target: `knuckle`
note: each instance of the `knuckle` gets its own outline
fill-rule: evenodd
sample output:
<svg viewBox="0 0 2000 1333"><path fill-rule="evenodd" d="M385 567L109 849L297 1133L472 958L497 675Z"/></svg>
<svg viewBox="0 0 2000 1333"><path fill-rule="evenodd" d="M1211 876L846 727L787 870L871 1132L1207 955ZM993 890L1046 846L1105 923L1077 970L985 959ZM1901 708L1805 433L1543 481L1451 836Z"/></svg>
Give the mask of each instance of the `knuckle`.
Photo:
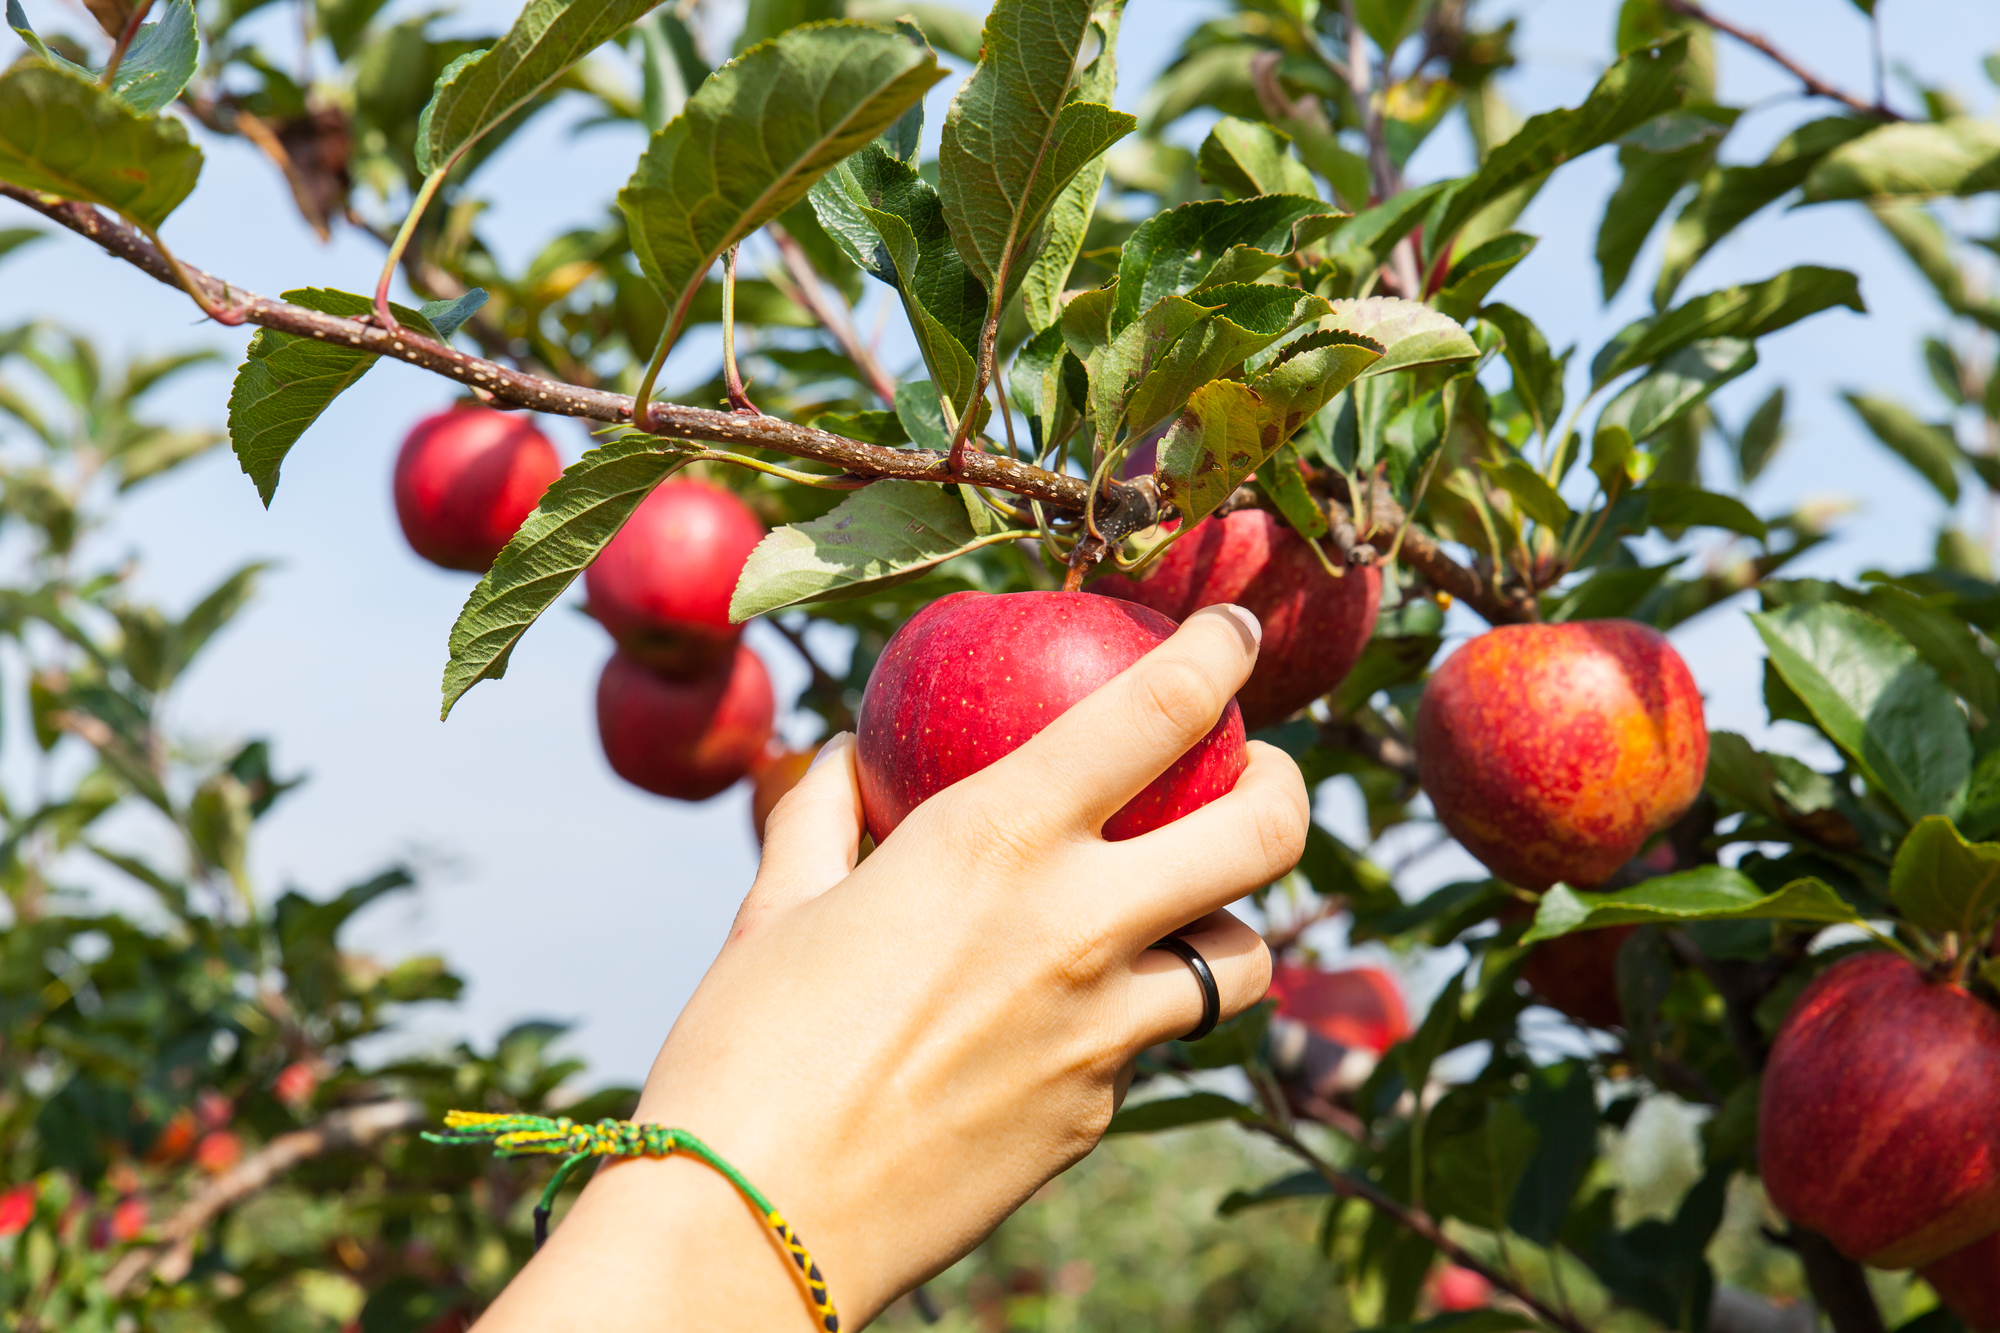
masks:
<svg viewBox="0 0 2000 1333"><path fill-rule="evenodd" d="M1243 794L1245 799L1244 821L1248 827L1250 848L1255 852L1260 872L1266 880L1273 880L1287 873L1296 865L1304 851L1308 816L1295 792L1277 784L1261 783Z"/></svg>
<svg viewBox="0 0 2000 1333"><path fill-rule="evenodd" d="M1177 736L1198 737L1212 726L1226 700L1215 681L1195 664L1181 656L1157 654L1142 665L1136 681L1136 702L1142 717L1152 730L1165 730Z"/></svg>
<svg viewBox="0 0 2000 1333"><path fill-rule="evenodd" d="M1072 992L1086 991L1100 983L1117 954L1118 934L1111 923L1090 912L1076 912L1068 915L1053 939L1050 960L1053 978L1057 985Z"/></svg>

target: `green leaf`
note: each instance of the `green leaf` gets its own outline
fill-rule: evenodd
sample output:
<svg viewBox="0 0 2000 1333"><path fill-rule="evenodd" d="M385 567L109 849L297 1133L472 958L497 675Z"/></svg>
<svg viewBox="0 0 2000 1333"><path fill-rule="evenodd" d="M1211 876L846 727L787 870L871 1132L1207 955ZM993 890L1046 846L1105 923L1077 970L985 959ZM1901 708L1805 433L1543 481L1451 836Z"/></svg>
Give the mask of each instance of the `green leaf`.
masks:
<svg viewBox="0 0 2000 1333"><path fill-rule="evenodd" d="M1727 337L1700 340L1673 353L1614 397L1598 417L1598 432L1609 426L1623 427L1635 442L1643 442L1660 433L1724 385L1755 367L1758 358L1753 341Z"/></svg>
<svg viewBox="0 0 2000 1333"><path fill-rule="evenodd" d="M1592 364L1592 388L1599 388L1629 370L1655 362L1699 341L1717 338L1755 339L1837 305L1865 314L1854 273L1808 265L1795 267L1762 282L1730 287L1696 297L1668 312L1630 325L1606 345Z"/></svg>
<svg viewBox="0 0 2000 1333"><path fill-rule="evenodd" d="M168 0L156 21L142 26L120 64L109 91L141 115L153 115L173 102L197 68L198 48L195 11L191 0ZM11 20L16 0L9 0Z"/></svg>
<svg viewBox="0 0 2000 1333"><path fill-rule="evenodd" d="M944 74L932 53L898 33L851 22L795 28L721 68L690 97L681 115L655 135L619 200L640 268L667 302L669 312L656 362L676 337L712 266L728 248L802 198L816 178L888 128Z"/></svg>
<svg viewBox="0 0 2000 1333"><path fill-rule="evenodd" d="M158 228L194 187L203 159L200 150L189 143L183 123L178 118L145 116L75 73L25 61L0 75L0 179L20 187L111 208L150 230Z"/></svg>
<svg viewBox="0 0 2000 1333"><path fill-rule="evenodd" d="M1428 8L1428 0L1357 0L1353 13L1362 29L1374 43L1386 62L1410 35L1424 10Z"/></svg>
<svg viewBox="0 0 2000 1333"><path fill-rule="evenodd" d="M1715 156L1721 137L1735 122L1737 111L1713 107L1694 112L1668 113L1625 137L1617 154L1622 178L1608 201L1596 241L1596 258L1600 267L1603 298L1608 303L1624 285L1636 257L1674 197L1709 165ZM1658 133L1671 124L1677 132L1670 139Z"/></svg>
<svg viewBox="0 0 2000 1333"><path fill-rule="evenodd" d="M1308 1169L1292 1173L1250 1191L1232 1190L1223 1198L1217 1210L1219 1216L1230 1217L1252 1208L1272 1203L1303 1198L1324 1198L1333 1195L1333 1189L1317 1171Z"/></svg>
<svg viewBox="0 0 2000 1333"><path fill-rule="evenodd" d="M426 107L416 146L417 165L425 174L448 169L461 155L598 46L620 33L650 10L655 0L528 0L512 27L492 48L468 60L455 61L440 78L430 104Z"/></svg>
<svg viewBox="0 0 2000 1333"><path fill-rule="evenodd" d="M1546 440L1559 421L1564 403L1563 375L1569 353L1559 358L1552 355L1542 332L1528 317L1501 303L1484 306L1478 316L1500 330L1505 339L1504 354L1513 373L1513 390L1533 419L1536 434Z"/></svg>
<svg viewBox="0 0 2000 1333"><path fill-rule="evenodd" d="M1964 796L1973 757L1963 715L1948 688L1908 641L1879 620L1851 607L1824 602L1794 605L1751 616L1777 673L1811 712L1820 729L1854 760L1863 775L1912 821L1933 813L1953 814Z"/></svg>
<svg viewBox="0 0 2000 1333"><path fill-rule="evenodd" d="M1480 466L1490 481L1509 494L1527 517L1560 534L1566 528L1574 516L1554 487L1531 466L1520 458L1509 458L1503 461L1480 460Z"/></svg>
<svg viewBox="0 0 2000 1333"><path fill-rule="evenodd" d="M1288 440L1370 366L1380 360L1386 348L1366 335L1340 330L1319 329L1284 346L1273 360L1251 376L1248 382L1258 395L1269 418L1276 423L1281 437Z"/></svg>
<svg viewBox="0 0 2000 1333"><path fill-rule="evenodd" d="M1487 293L1531 252L1538 238L1509 230L1487 240L1454 262L1446 275L1443 285L1433 298L1437 309L1455 321L1463 322L1477 310Z"/></svg>
<svg viewBox="0 0 2000 1333"><path fill-rule="evenodd" d="M1782 442L1785 388L1779 384L1752 413L1737 440L1737 455L1740 476L1746 486L1760 475Z"/></svg>
<svg viewBox="0 0 2000 1333"><path fill-rule="evenodd" d="M980 21L976 15L946 3L912 3L908 0L846 0L846 18L886 23L913 18L932 47L950 54L967 64L976 64L981 48Z"/></svg>
<svg viewBox="0 0 2000 1333"><path fill-rule="evenodd" d="M1028 418L1037 456L1052 446L1054 442L1067 436L1077 425L1089 394L1086 368L1068 348L1059 327L1051 327L1023 344L1008 376L1008 385L1016 409Z"/></svg>
<svg viewBox="0 0 2000 1333"><path fill-rule="evenodd" d="M1088 162L1062 190L1050 211L1046 242L1030 262L1021 284L1023 308L1032 330L1052 328L1060 318L1064 289L1087 233L1108 167L1102 155ZM1092 18L1099 53L1077 76L1070 94L1074 101L1109 105L1116 86L1115 50L1124 0L1110 0L1099 5Z"/></svg>
<svg viewBox="0 0 2000 1333"><path fill-rule="evenodd" d="M691 448L635 433L587 452L558 478L470 594L450 632L441 717L447 717L458 700L478 681L503 677L512 647L533 623L592 562L653 488L687 463Z"/></svg>
<svg viewBox="0 0 2000 1333"><path fill-rule="evenodd" d="M1538 114L1490 153L1477 174L1458 182L1442 195L1425 230L1426 253L1434 256L1484 207L1519 187L1530 184L1568 160L1616 140L1678 103L1681 96L1679 69L1686 55L1688 37L1684 34L1628 52L1600 80L1582 106Z"/></svg>
<svg viewBox="0 0 2000 1333"><path fill-rule="evenodd" d="M1644 526L1670 529L1703 526L1717 527L1762 540L1767 536L1767 525L1736 497L1706 491L1698 487L1655 483L1632 495L1629 500L1645 507Z"/></svg>
<svg viewBox="0 0 2000 1333"><path fill-rule="evenodd" d="M1831 151L1814 166L1804 182L1804 199L1808 203L1887 196L1968 196L2000 188L2000 122L1964 117L1936 123L1904 122L1881 125Z"/></svg>
<svg viewBox="0 0 2000 1333"><path fill-rule="evenodd" d="M1956 470L1961 454L1950 425L1924 422L1898 402L1870 395L1843 393L1843 398L1876 438L1923 476L1949 503L1957 503L1960 491Z"/></svg>
<svg viewBox="0 0 2000 1333"><path fill-rule="evenodd" d="M232 387L228 408L229 437L243 472L253 480L267 508L275 494L283 462L302 434L340 393L353 385L374 363L378 355L342 345L261 328L251 340ZM484 290L476 289L456 301L432 303L417 311L391 304L400 323L432 338L445 338L486 301ZM283 300L303 308L350 318L367 315L373 308L370 298L329 289L307 288L283 292ZM442 325L431 322L434 310Z"/></svg>
<svg viewBox="0 0 2000 1333"><path fill-rule="evenodd" d="M1158 1099L1124 1107L1115 1114L1105 1134L1147 1133L1227 1119L1247 1120L1255 1117L1253 1108L1216 1093L1196 1092L1179 1097Z"/></svg>
<svg viewBox="0 0 2000 1333"><path fill-rule="evenodd" d="M1256 473L1259 486L1271 499L1288 524L1302 536L1310 540L1323 537L1330 528L1324 509L1306 486L1297 452L1289 443L1281 446Z"/></svg>
<svg viewBox="0 0 2000 1333"><path fill-rule="evenodd" d="M853 493L823 517L773 530L753 551L741 572L729 609L734 623L805 602L845 599L888 586L981 546L1020 538L1023 534L1006 528L976 497L955 487L915 481L882 480Z"/></svg>
<svg viewBox="0 0 2000 1333"><path fill-rule="evenodd" d="M1313 197L1260 196L1241 200L1201 200L1162 212L1142 223L1121 247L1113 331L1124 329L1165 296L1192 293L1204 285L1232 247L1246 246L1273 267L1294 248L1296 232L1308 218L1328 218L1333 207ZM1229 277L1234 282L1259 275L1237 264Z"/></svg>
<svg viewBox="0 0 2000 1333"><path fill-rule="evenodd" d="M1364 375L1377 376L1414 367L1477 359L1479 347L1458 321L1419 302L1392 297L1334 300L1331 313L1321 322L1320 329L1361 335L1385 348L1383 356L1368 367Z"/></svg>
<svg viewBox="0 0 2000 1333"><path fill-rule="evenodd" d="M1985 939L2000 911L2000 842L1969 843L1946 817L1932 815L1918 821L1897 851L1890 877L1891 899L1907 919L1928 929L1957 932L1965 943Z"/></svg>
<svg viewBox="0 0 2000 1333"><path fill-rule="evenodd" d="M1588 1066L1580 1061L1568 1061L1532 1070L1521 1109L1537 1134L1537 1146L1522 1175L1507 1209L1506 1226L1534 1243L1545 1246L1554 1244L1572 1201L1597 1152L1598 1112L1595 1097L1595 1083Z"/></svg>
<svg viewBox="0 0 2000 1333"><path fill-rule="evenodd" d="M1490 1102L1479 1126L1469 1132L1440 1137L1430 1154L1424 1203L1428 1210L1498 1232L1506 1226L1509 1205L1521 1186L1539 1145L1539 1135L1513 1100Z"/></svg>
<svg viewBox="0 0 2000 1333"><path fill-rule="evenodd" d="M1091 28L1092 0L998 0L986 19L980 64L954 97L944 125L939 158L939 190L950 232L969 269L984 283L994 308L1011 296L1044 238L1043 229L1056 199L1078 173L1136 125L1135 119L1100 102L1074 100L1077 61Z"/></svg>
<svg viewBox="0 0 2000 1333"><path fill-rule="evenodd" d="M1292 136L1268 124L1224 116L1215 124L1199 150L1198 161L1201 178L1240 198L1263 195L1313 196L1317 191L1310 171L1291 155Z"/></svg>
<svg viewBox="0 0 2000 1333"><path fill-rule="evenodd" d="M738 54L761 42L773 39L788 30L807 23L844 18L841 0L748 0L743 26L736 38L734 50Z"/></svg>
<svg viewBox="0 0 2000 1333"><path fill-rule="evenodd" d="M1973 710L1982 723L2000 719L2000 674L1963 618L1905 588L1879 583L1858 600L1844 589L1842 597L1879 618L1903 636Z"/></svg>
<svg viewBox="0 0 2000 1333"><path fill-rule="evenodd" d="M1197 301L1213 310L1159 351L1126 335L1147 328L1146 320L1132 326L1114 342L1091 374L1104 377L1104 391L1093 378L1093 396L1100 439L1123 418L1129 437L1138 438L1179 410L1193 389L1211 380L1235 375L1247 359L1267 349L1294 330L1328 313L1328 302L1296 288L1258 284L1241 284L1208 288L1196 294ZM1123 378L1134 368L1141 373L1135 382Z"/></svg>
<svg viewBox="0 0 2000 1333"><path fill-rule="evenodd" d="M1559 884L1542 895L1533 924L1520 942L1530 944L1580 931L1617 925L1732 920L1783 920L1823 924L1850 923L1860 919L1851 907L1824 883L1812 877L1795 880L1768 894L1742 872L1722 866L1705 866L1647 880L1628 888L1603 892L1580 892Z"/></svg>

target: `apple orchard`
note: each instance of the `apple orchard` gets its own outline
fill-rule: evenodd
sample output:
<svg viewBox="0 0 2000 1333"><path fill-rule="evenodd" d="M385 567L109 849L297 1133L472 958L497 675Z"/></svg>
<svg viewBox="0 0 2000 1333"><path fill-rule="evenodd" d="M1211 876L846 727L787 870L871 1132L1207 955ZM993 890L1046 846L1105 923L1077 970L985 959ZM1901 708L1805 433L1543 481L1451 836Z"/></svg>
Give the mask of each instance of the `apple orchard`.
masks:
<svg viewBox="0 0 2000 1333"><path fill-rule="evenodd" d="M1844 1333L2000 1333L2000 849L2000 602L1989 541L1956 526L1952 505L2000 493L2000 302L1985 294L2000 173L2000 128L1940 87L1854 93L1693 0L1606 3L1602 75L1581 103L1523 118L1502 92L1516 25L1467 0L1218 1L1134 115L1115 109L1122 0L1000 0L983 19L940 4L813 0L651 6L648 0L530 0L508 32L471 42L363 0L300 3L306 60L237 25L259 4L106 0L80 37L53 5L8 7L25 54L0 76L0 193L21 222L0 243L91 247L127 281L168 283L219 325L252 329L226 405L227 445L267 505L317 416L383 358L441 377L458 401L408 428L388 489L412 550L472 578L444 644L443 713L475 686L502 692L510 652L573 587L608 639L595 720L612 771L658 797L697 802L750 782L757 830L813 756L778 739L854 730L868 832L877 845L924 799L991 763L1213 603L1247 606L1264 627L1257 668L1213 731L1103 826L1111 840L1155 829L1231 789L1253 734L1361 798L1365 846L1316 825L1298 870L1255 896L1275 972L1268 1001L1202 1039L1148 1050L1110 1144L1256 1140L1263 1177L1197 1179L1192 1150L1164 1147L1161 1199L1210 1188L1254 1255L1282 1231L1304 1268L1250 1260L1177 1305L1184 1273L994 1280L1010 1231L883 1318L883 1327L1041 1328L1059 1306L1092 1327L1779 1330L1800 1314ZM169 735L162 706L196 654L254 593L253 565L180 614L136 600L129 567L92 567L78 544L126 494L225 441L155 420L143 395L199 359L178 354L108 369L86 341L45 322L0 332L0 520L17 546L0 619L32 744L70 775L0 801L9 926L0 955L0 1280L11 1329L462 1329L526 1258L541 1166L478 1162L417 1139L450 1105L589 1118L629 1111L630 1090L583 1087L544 1024L433 1057L383 1060L367 1039L461 986L440 958L378 963L340 945L348 918L412 880L400 867L331 896L261 891L247 869L257 820L290 789L263 740L220 754ZM1705 290L1694 271L1746 221L1778 205L1850 212L1890 240L1936 307L1929 404L1848 392L1853 417L1941 501L1933 562L1837 582L1789 568L1838 537L1822 511L1760 512L1745 495L1785 442L1785 388L1740 412L1710 401L1794 325L1865 305L1853 272L1808 264ZM269 158L311 227L372 235L384 265L341 289L244 290L203 236L165 226L198 182L204 141L235 135ZM578 103L649 138L603 218L512 268L482 239L482 165L535 115ZM1501 285L1537 242L1516 223L1549 178L1588 153L1617 161L1593 255L1606 303L1646 274L1653 308L1599 347L1552 348L1532 288ZM1737 664L1683 660L1665 632L1701 616L1750 618L1769 717L1811 732L1801 758L1707 726L1702 689ZM1662 1214L1632 1219L1606 1148L1666 1096L1701 1109L1696 1175ZM1714 72L1727 42L1787 79L1793 122L1767 154L1746 157ZM1486 871L1423 895L1401 892L1382 840L1432 829ZM1416 1014L1391 971L1340 963L1332 938L1454 964L1440 994ZM812 678L788 719L743 625L765 618ZM1470 137L1467 175L1406 180L1418 146L1446 123ZM127 809L169 830L178 860L123 849L99 821ZM82 862L149 898L134 914L75 886ZM577 417L595 442L566 468L543 426ZM858 331L868 301L897 320L901 362ZM1166 1226L1129 1205L1102 1228Z"/></svg>

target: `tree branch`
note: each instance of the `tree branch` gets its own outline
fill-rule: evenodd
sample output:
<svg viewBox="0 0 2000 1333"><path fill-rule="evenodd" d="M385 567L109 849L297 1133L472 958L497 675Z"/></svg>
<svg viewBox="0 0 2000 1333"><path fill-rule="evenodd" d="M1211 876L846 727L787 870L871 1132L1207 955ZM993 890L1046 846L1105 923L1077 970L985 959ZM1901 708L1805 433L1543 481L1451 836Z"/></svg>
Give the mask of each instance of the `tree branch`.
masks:
<svg viewBox="0 0 2000 1333"><path fill-rule="evenodd" d="M278 1136L202 1188L158 1228L155 1243L131 1249L120 1258L105 1278L105 1291L113 1300L121 1297L148 1270L162 1282L173 1283L184 1278L192 1265L194 1241L220 1213L271 1184L277 1177L304 1161L336 1151L367 1147L389 1136L422 1125L430 1119L425 1107L411 1100L390 1100L333 1111L311 1127Z"/></svg>
<svg viewBox="0 0 2000 1333"><path fill-rule="evenodd" d="M641 428L658 436L768 450L820 462L862 478L965 482L1025 496L1066 512L1080 512L1090 501L1088 481L981 451L971 451L955 472L941 451L872 445L773 417L756 417L655 402ZM405 329L391 333L368 321L324 314L256 295L189 267L188 278L204 297L242 322L398 359L465 384L504 405L618 424L631 424L632 397L541 378L463 352ZM0 185L0 193L98 244L101 248L168 285L180 287L164 254L135 229L84 204L55 201L9 185ZM1110 481L1098 501L1104 511L1146 509L1144 527L1157 520L1159 506L1145 487Z"/></svg>
<svg viewBox="0 0 2000 1333"><path fill-rule="evenodd" d="M1357 551L1363 546L1373 549L1370 539L1403 531L1398 556L1434 587L1469 605L1491 624L1522 623L1536 619L1531 595L1524 589L1492 587L1477 571L1454 560L1431 535L1410 522L1409 517L1378 478L1369 480L1359 498L1338 474L1322 474L1341 494L1327 499L1328 514L1337 547L1342 545L1342 534L1354 534L1344 550Z"/></svg>
<svg viewBox="0 0 2000 1333"><path fill-rule="evenodd" d="M1683 16L1696 20L1753 48L1800 80L1809 95L1835 100L1862 114L1883 119L1900 121L1906 118L1888 107L1880 97L1872 103L1827 83L1773 45L1767 38L1711 13L1693 0L1662 0L1664 7Z"/></svg>

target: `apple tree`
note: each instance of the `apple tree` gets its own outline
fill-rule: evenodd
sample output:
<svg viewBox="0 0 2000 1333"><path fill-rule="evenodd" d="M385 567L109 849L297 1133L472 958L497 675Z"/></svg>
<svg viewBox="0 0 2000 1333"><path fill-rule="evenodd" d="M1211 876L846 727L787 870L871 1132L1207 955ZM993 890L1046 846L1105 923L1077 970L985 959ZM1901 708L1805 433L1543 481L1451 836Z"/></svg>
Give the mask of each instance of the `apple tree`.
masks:
<svg viewBox="0 0 2000 1333"><path fill-rule="evenodd" d="M267 504L316 416L385 356L445 377L480 407L596 422L599 442L542 495L480 578L444 643L443 708L504 673L511 651L665 488L699 477L774 529L733 569L729 617L766 617L804 651L811 622L841 626L854 645L799 704L842 728L859 708L883 647L908 619L949 594L1111 595L1184 614L1207 601L1269 598L1258 688L1244 718L1319 782L1352 783L1365 804L1368 846L1316 827L1299 871L1258 896L1277 962L1273 1000L1199 1041L1149 1051L1115 1134L1230 1121L1296 1159L1271 1181L1243 1181L1223 1210L1321 1209L1323 1246L1357 1324L1690 1331L1742 1307L1719 1297L1711 1244L1731 1207L1750 1210L1767 1294L1807 1295L1840 1333L2000 1328L2000 606L1989 550L1946 519L1930 566L1847 582L1792 577L1791 568L1832 536L1825 514L1757 512L1743 497L1784 436L1785 390L1734 420L1709 405L1758 363L1760 341L1834 308L1864 303L1851 272L1801 264L1760 280L1700 291L1694 270L1747 219L1779 204L1864 210L1911 259L1950 327L1921 350L1945 401L1924 410L1855 391L1859 421L1949 504L2000 487L2000 323L1944 200L2000 189L2000 127L1919 86L1904 107L1827 84L1777 44L1687 0L1624 0L1596 87L1578 104L1523 119L1495 77L1516 60L1511 26L1471 4L1353 0L1219 5L1143 102L1143 115L1113 109L1122 0L998 0L982 25L938 4L753 0L732 42L699 4L534 0L489 42L429 36L431 18L383 22L368 0L326 0L305 11L312 74L303 84L231 29L251 6L198 14L190 1L92 8L113 44L105 59L8 18L32 50L0 78L0 194L182 291L213 321L255 327L227 405L229 444ZM369 973L339 965L340 906L265 904L233 881L225 852L275 792L263 750L212 771L170 775L144 737L161 674L221 610L177 620L121 604L115 583L70 588L119 627L114 648L54 599L20 615L78 664L41 712L184 829L206 900L160 888L179 924L128 947L163 955L230 932L228 948L311 958L296 1004L328 1006L299 1058L331 1060L387 1003L443 993L441 972ZM252 140L283 171L306 221L373 233L385 252L373 284L258 296L161 228L197 183L202 155L187 123ZM558 237L513 271L481 239L482 166L528 120L564 96L650 133L602 225ZM1538 325L1532 292L1497 291L1537 239L1516 224L1558 170L1599 149L1620 169L1594 255L1608 301L1635 273L1649 237L1666 230L1652 310L1597 348L1554 349ZM68 1203L17 1244L8 1281L62 1288L64 1264L109 1265L124 1280L77 1288L94 1310L248 1298L254 1284L294 1279L233 1253L210 1227L227 1200L125 1255L63 1241ZM300 1114L215 1033L152 1103L128 1069L114 1092L73 1093L118 1122L129 1152L62 1159L54 1114L24 1149L52 1186L121 1197L153 1139L202 1088L237 1099L275 1146L282 1116ZM1802 724L1825 741L1816 763L1708 731L1695 686L1728 663L1684 663L1660 635L1701 615L1750 615L1772 719ZM1662 1092L1703 1107L1702 1174L1670 1217L1621 1226L1598 1145ZM514 1174L442 1162L408 1141L379 1160L446 1198L471 1295L519 1256ZM1778 63L1821 112L1756 163L1725 154L1743 108L1718 100L1717 42L1743 42ZM1446 951L1454 975L1414 1026L1378 982L1319 965L1326 922L1405 952ZM493 1110L545 1102L555 1076L359 1070L353 1104L374 1144L409 1125L359 1085L448 1084ZM1381 849L1427 826L1493 872L1415 896ZM1404 171L1440 126L1462 123L1477 152L1469 174L1412 182ZM886 366L853 317L873 294L901 312L909 365ZM713 379L676 384L669 353L692 340L714 349ZM436 1292L404 1244L384 1291ZM1575 1040L1554 1042L1522 1025L1537 1004L1567 1015ZM939 126L925 125L925 93L968 65ZM47 814L37 837L76 846L78 814ZM80 990L36 1013L88 1020ZM80 1041L50 1056L82 1088Z"/></svg>

